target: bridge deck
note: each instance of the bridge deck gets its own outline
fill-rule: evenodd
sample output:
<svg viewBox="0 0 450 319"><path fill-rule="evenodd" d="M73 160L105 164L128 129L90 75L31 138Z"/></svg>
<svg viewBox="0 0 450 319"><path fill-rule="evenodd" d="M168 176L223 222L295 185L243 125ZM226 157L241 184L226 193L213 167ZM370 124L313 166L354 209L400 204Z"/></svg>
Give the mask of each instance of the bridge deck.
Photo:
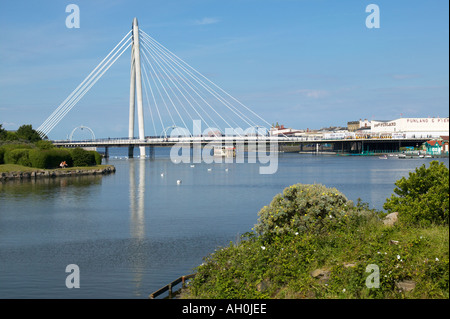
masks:
<svg viewBox="0 0 450 319"><path fill-rule="evenodd" d="M413 143L421 144L429 139L423 138L396 139L380 138L338 139L316 139L300 137L277 137L273 136L269 137L259 136L260 137L252 136L243 137L229 136L224 136L220 137L176 137L162 138L158 137L142 139L114 138L76 141L64 140L58 140L52 141L54 145L66 147L115 147L138 146L170 146L179 143L221 144L231 143L235 144L242 143L246 144L253 143L279 143L283 144L288 143L297 144L352 143L358 142L361 143L396 143L400 144Z"/></svg>

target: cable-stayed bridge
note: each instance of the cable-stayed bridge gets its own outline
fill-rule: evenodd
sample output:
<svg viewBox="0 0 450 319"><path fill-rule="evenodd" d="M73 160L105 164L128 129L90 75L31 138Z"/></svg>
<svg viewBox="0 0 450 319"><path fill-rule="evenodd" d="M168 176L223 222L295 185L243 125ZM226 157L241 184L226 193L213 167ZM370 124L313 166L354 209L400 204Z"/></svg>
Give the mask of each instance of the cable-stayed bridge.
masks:
<svg viewBox="0 0 450 319"><path fill-rule="evenodd" d="M238 144L247 145L263 141L271 145L277 144L277 151L279 145L298 145L302 151L304 146L314 148L318 151L320 146L331 144L334 152L363 152L367 150L385 150L398 151L401 146L418 146L427 139L410 139L406 140L386 139L379 141L371 139L329 140L312 140L300 137L276 136L268 136L270 124L255 112L221 88L139 28L137 20L135 17L131 29L108 54L40 126L37 130L42 137L47 136L124 53L131 47L129 117L128 138L93 139L88 141L54 141L55 145L70 147L105 147L105 154L108 147L129 147L128 155L132 157L134 147L139 147L141 157L146 157L146 146L170 146L178 143L202 145L213 143L220 144ZM144 125L150 123L146 132ZM137 125L137 136L134 130Z"/></svg>
<svg viewBox="0 0 450 319"><path fill-rule="evenodd" d="M128 139L115 140L115 145L140 146L140 156L145 156L145 144L158 144L161 137L167 144L172 136L184 136L194 142L194 136L216 137L222 139L224 135L232 136L243 141L250 136L267 136L270 124L253 111L210 80L139 28L137 18L133 19L132 28L110 52L78 86L55 110L42 124L37 130L42 137L47 136L124 53L131 47L130 83L129 122ZM145 121L152 124L147 129L147 134L144 126ZM137 125L137 136L134 134ZM65 144L61 141L59 145Z"/></svg>

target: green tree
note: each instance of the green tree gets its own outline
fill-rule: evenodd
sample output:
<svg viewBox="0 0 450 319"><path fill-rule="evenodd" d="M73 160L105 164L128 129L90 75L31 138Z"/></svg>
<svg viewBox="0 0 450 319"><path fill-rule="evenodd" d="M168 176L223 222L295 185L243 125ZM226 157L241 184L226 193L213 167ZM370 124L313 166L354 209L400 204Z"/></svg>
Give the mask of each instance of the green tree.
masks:
<svg viewBox="0 0 450 319"><path fill-rule="evenodd" d="M19 127L19 128L16 132L17 136L22 139L27 140L33 143L38 141L42 139L41 138L37 131L32 128L32 125L23 125Z"/></svg>
<svg viewBox="0 0 450 319"><path fill-rule="evenodd" d="M2 124L0 124L0 140L5 140L7 136L7 132L6 130L2 128Z"/></svg>
<svg viewBox="0 0 450 319"><path fill-rule="evenodd" d="M428 224L432 223L441 224L448 224L449 220L449 170L444 163L436 161L432 161L427 169L424 164L413 172L410 172L408 178L403 177L395 183L396 187L391 197L387 199L383 207L389 212L398 212L400 220L407 223L418 224Z"/></svg>

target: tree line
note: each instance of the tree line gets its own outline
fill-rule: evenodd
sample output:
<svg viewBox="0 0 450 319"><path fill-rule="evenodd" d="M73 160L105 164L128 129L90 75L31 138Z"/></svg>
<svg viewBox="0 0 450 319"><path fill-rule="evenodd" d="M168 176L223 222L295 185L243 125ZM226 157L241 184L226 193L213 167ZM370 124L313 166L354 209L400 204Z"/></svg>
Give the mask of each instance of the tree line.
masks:
<svg viewBox="0 0 450 319"><path fill-rule="evenodd" d="M33 129L31 124L28 124L20 126L17 130L18 131L9 131L3 128L1 123L0 126L0 141L4 141L2 142L9 141L9 142L26 141L32 143L39 142L37 141L43 140L42 139L40 135L37 131Z"/></svg>

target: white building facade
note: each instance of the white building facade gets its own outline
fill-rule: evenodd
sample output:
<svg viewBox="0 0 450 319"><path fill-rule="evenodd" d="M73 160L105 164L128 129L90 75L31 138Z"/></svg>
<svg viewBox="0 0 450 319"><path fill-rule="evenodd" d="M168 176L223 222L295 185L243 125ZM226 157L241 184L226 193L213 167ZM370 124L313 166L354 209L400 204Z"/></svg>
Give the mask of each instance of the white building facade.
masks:
<svg viewBox="0 0 450 319"><path fill-rule="evenodd" d="M391 135L394 139L395 137L402 138L436 138L442 136L449 136L449 118L402 118L390 121L381 121L371 120L371 135Z"/></svg>

